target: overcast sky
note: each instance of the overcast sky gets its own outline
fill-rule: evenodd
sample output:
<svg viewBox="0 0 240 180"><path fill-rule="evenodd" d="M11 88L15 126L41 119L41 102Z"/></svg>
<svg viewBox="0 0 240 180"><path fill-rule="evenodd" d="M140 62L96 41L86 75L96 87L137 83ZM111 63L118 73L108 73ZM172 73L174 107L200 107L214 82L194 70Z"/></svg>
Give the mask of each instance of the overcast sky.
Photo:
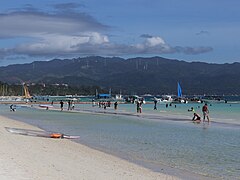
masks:
<svg viewBox="0 0 240 180"><path fill-rule="evenodd" d="M147 0L82 0L74 0L70 1L66 0L42 0L37 2L33 0L10 0L0 2L0 66L18 63L27 63L36 60L49 60L55 58L67 58L80 57L92 55L111 56L117 56L125 58L140 56L146 57L159 56L167 58L191 61L198 61L214 63L225 63L240 62L240 13L239 9L240 5L240 0Z"/></svg>

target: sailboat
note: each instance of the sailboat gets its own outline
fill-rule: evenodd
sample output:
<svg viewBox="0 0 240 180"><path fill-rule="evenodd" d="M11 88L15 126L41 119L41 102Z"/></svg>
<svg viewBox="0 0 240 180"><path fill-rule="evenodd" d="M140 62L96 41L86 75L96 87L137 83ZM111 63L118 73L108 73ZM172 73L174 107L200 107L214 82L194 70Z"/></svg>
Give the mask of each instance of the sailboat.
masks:
<svg viewBox="0 0 240 180"><path fill-rule="evenodd" d="M17 99L14 101L23 101L27 102L31 101L32 97L30 94L26 83L22 83L23 89L23 95L21 96Z"/></svg>
<svg viewBox="0 0 240 180"><path fill-rule="evenodd" d="M179 82L177 84L177 98L172 102L177 103L188 103L188 101L187 100L183 98L182 93L182 89Z"/></svg>
<svg viewBox="0 0 240 180"><path fill-rule="evenodd" d="M178 83L178 90L177 88L178 94L178 98L182 98L182 91L179 81Z"/></svg>
<svg viewBox="0 0 240 180"><path fill-rule="evenodd" d="M32 97L30 94L27 86L26 83L23 83L24 95L23 97L26 99L31 99Z"/></svg>

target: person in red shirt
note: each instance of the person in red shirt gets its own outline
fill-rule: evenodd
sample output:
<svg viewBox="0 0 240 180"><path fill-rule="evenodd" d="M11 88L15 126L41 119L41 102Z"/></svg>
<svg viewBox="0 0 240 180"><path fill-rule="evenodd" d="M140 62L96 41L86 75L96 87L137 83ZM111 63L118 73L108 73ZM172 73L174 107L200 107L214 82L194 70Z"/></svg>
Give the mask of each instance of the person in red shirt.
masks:
<svg viewBox="0 0 240 180"><path fill-rule="evenodd" d="M209 123L210 121L209 116L209 112L207 104L205 104L202 108L203 116L203 121L205 121L206 116Z"/></svg>

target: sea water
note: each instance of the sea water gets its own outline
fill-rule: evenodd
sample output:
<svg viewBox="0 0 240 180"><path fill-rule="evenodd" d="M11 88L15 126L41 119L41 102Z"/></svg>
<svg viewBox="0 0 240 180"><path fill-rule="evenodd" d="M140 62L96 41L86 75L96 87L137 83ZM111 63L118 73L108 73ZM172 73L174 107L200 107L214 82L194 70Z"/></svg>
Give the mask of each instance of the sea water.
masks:
<svg viewBox="0 0 240 180"><path fill-rule="evenodd" d="M9 112L9 106L1 105L1 114L17 120L32 124L49 131L58 131L67 134L82 136L77 142L84 144L96 149L112 154L157 171L176 175L185 179L209 179L213 178L220 179L239 179L240 175L240 121L239 117L240 104L213 104L209 107L210 113L210 117L213 122L209 124L207 123L195 124L191 122L192 112L186 111L193 106L197 113L201 114L201 108L202 104L179 104L166 107L166 104L158 104L158 110L153 110L153 104L143 104L143 113L140 115L136 115L136 105L132 104L120 104L117 111L120 114L110 114L114 109L106 110L106 114L100 113L92 113L76 112L76 113L64 111L64 112L22 107L18 108L16 112ZM91 107L91 104L75 105L76 110L98 112L104 112L103 108ZM60 106L54 105L58 108Z"/></svg>

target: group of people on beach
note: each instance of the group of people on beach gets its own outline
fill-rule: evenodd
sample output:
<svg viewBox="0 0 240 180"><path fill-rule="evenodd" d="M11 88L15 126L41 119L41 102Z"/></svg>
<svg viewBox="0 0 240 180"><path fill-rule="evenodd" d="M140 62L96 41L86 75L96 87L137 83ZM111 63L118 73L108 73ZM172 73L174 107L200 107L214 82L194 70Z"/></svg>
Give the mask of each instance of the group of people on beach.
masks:
<svg viewBox="0 0 240 180"><path fill-rule="evenodd" d="M209 113L209 111L207 103L205 103L202 108L203 117L203 121L204 123L207 118L208 123L210 122ZM192 107L187 111L193 112L193 116L192 121L196 123L200 123L201 121L201 116L197 113L195 111L193 107ZM106 107L110 107L111 106L111 102L110 101L104 102L105 101L100 101L99 103L99 107L106 109ZM142 113L142 106L143 102L139 100L136 102L137 112L138 113ZM68 110L74 110L74 102L69 100L68 103ZM61 99L60 104L61 111L63 111L64 102ZM157 110L157 101L154 101L154 110ZM117 100L114 104L114 108L116 111L118 104ZM15 111L15 108L14 110L13 105L11 105L10 108L11 111Z"/></svg>
<svg viewBox="0 0 240 180"><path fill-rule="evenodd" d="M207 119L209 124L210 120L209 115L209 111L207 103L206 102L202 108L203 117L203 121L204 123L207 117ZM194 112L193 115L192 121L198 123L202 122L201 121L201 116L194 111L193 107L190 107L192 108L187 111L191 111Z"/></svg>
<svg viewBox="0 0 240 180"><path fill-rule="evenodd" d="M66 110L74 110L75 106L75 104L73 100L68 100L67 105L68 103L68 109ZM61 99L60 104L61 111L63 111L63 109L64 103Z"/></svg>
<svg viewBox="0 0 240 180"><path fill-rule="evenodd" d="M98 104L99 108L103 108L106 109L107 107L111 107L111 101L99 101Z"/></svg>
<svg viewBox="0 0 240 180"><path fill-rule="evenodd" d="M68 110L74 110L75 106L75 104L73 100L68 100Z"/></svg>
<svg viewBox="0 0 240 180"><path fill-rule="evenodd" d="M112 104L110 100L108 101L100 101L97 103L99 108L103 108L106 109L107 107L111 107L111 103ZM114 109L116 110L118 106L118 102L116 100L114 103ZM92 106L93 108L96 104L95 99L92 99Z"/></svg>
<svg viewBox="0 0 240 180"><path fill-rule="evenodd" d="M203 117L203 121L204 123L207 118L208 123L210 122L209 113L209 111L207 103L205 103L202 108ZM190 107L192 108L188 109L189 112L193 112L193 116L192 121L196 123L200 123L201 121L201 116L197 113L195 111L193 107ZM154 108L152 109L157 110L157 101L158 100L154 99ZM171 102L170 105L169 105L166 102L166 108L167 108L169 107L167 106L172 106ZM137 110L139 107L139 106L137 103ZM176 109L176 104L175 107ZM138 110L136 111L139 112ZM200 106L199 107L200 109Z"/></svg>

